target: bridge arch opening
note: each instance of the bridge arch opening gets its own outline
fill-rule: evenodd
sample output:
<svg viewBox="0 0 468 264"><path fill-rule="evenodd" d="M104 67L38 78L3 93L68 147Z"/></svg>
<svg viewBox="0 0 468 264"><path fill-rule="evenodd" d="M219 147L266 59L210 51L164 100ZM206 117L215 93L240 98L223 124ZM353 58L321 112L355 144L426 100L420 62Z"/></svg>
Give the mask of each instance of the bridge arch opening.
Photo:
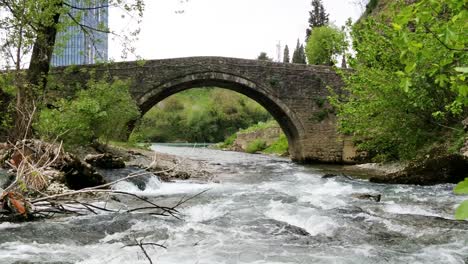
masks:
<svg viewBox="0 0 468 264"><path fill-rule="evenodd" d="M261 105L277 122L286 136L289 146L289 152L292 158L301 156L301 151L300 140L303 130L301 124L295 115L288 107L275 97L275 94L266 87L262 87L255 83L247 79L230 74L213 72L191 74L167 81L161 84L155 84L146 92L138 98L136 98L143 117L149 110L165 99L182 91L194 88L211 87L217 87L237 92L246 96Z"/></svg>

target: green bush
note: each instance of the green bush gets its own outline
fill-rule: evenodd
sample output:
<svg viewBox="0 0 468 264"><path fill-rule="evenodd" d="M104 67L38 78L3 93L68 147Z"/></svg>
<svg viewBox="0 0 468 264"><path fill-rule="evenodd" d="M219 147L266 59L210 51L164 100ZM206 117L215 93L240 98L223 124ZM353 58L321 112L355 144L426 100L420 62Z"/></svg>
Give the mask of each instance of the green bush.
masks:
<svg viewBox="0 0 468 264"><path fill-rule="evenodd" d="M453 129L468 114L468 86L466 86L468 54L464 49L468 43L466 36L468 14L464 5L458 0L439 1L421 0L411 6L402 1L396 1L377 16L368 17L352 27L351 37L355 56L349 58L348 62L353 70L353 74L343 73L345 85L343 96L336 95L331 98L332 105L337 109L340 128L341 132L352 136L360 149L380 159L411 159L421 154L438 140L452 137Z"/></svg>
<svg viewBox="0 0 468 264"><path fill-rule="evenodd" d="M219 147L221 149L228 148L232 146L234 142L237 138L237 133L234 134L225 139L223 143L219 144L218 148Z"/></svg>
<svg viewBox="0 0 468 264"><path fill-rule="evenodd" d="M264 150L263 152L270 154L277 154L282 155L288 152L288 142L285 134L283 132L278 139L278 140L273 143Z"/></svg>
<svg viewBox="0 0 468 264"><path fill-rule="evenodd" d="M49 140L63 140L66 145L85 145L97 140L107 141L120 138L126 131L126 126L129 121L138 117L139 113L138 108L128 92L128 85L126 82L117 80L110 84L102 81L98 82L90 82L86 90L81 90L73 100L68 100L62 99L55 103L56 109L44 109L40 112L38 120L34 125L35 130L39 133L40 136Z"/></svg>
<svg viewBox="0 0 468 264"><path fill-rule="evenodd" d="M267 146L267 145L265 141L260 139L258 139L249 143L246 149L246 152L249 153L254 153L265 150Z"/></svg>
<svg viewBox="0 0 468 264"><path fill-rule="evenodd" d="M314 29L309 37L305 48L307 59L309 64L318 65L329 65L331 66L335 64L335 58L337 54L342 54L346 47L345 36L343 32L337 28L330 26L321 26Z"/></svg>

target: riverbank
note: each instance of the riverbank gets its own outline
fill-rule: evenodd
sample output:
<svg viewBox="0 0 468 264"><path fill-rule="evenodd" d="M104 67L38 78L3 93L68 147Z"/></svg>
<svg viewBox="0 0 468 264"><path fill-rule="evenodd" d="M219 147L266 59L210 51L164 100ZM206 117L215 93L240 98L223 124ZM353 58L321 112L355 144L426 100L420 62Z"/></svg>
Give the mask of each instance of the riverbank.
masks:
<svg viewBox="0 0 468 264"><path fill-rule="evenodd" d="M218 149L250 153L258 153L269 154L286 157L289 156L288 149L288 142L286 137L279 125L274 119L267 122L260 122L257 124L244 129L242 129L229 137L222 143L215 145L214 148Z"/></svg>

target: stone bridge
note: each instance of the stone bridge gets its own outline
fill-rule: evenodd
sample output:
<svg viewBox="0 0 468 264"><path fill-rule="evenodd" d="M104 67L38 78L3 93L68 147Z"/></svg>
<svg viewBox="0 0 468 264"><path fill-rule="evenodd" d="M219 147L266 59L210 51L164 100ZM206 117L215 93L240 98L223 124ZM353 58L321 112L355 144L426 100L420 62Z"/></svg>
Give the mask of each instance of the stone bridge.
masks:
<svg viewBox="0 0 468 264"><path fill-rule="evenodd" d="M341 79L331 67L296 64L277 63L264 61L217 57L189 57L184 58L115 63L111 64L78 66L72 71L61 68L54 69L51 75L56 80L68 86L86 82L92 73L97 79L105 76L109 78L130 79L131 85L130 92L137 103L143 115L160 101L171 95L187 89L201 87L217 87L229 89L245 95L259 103L277 120L287 137L289 144L289 151L293 160L303 162L346 162L354 154L348 152L347 143L337 134L334 114L326 99L329 92L329 88L340 91L343 84Z"/></svg>

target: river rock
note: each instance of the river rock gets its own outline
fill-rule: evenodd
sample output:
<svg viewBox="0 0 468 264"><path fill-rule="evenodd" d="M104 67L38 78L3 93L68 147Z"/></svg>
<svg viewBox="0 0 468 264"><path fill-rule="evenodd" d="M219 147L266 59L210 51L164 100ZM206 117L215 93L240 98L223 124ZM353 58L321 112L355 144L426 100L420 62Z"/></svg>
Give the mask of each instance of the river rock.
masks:
<svg viewBox="0 0 468 264"><path fill-rule="evenodd" d="M0 189L4 189L14 181L15 175L7 171L0 168Z"/></svg>
<svg viewBox="0 0 468 264"><path fill-rule="evenodd" d="M462 125L463 125L465 133L466 132L468 132L468 117L462 121Z"/></svg>
<svg viewBox="0 0 468 264"><path fill-rule="evenodd" d="M458 183L468 177L468 158L458 154L450 154L436 157L430 157L424 160L411 163L401 171L380 176L375 176L370 178L371 182L379 183L402 184L429 185L448 183Z"/></svg>
<svg viewBox="0 0 468 264"><path fill-rule="evenodd" d="M6 143L0 143L0 167L4 167L5 165L5 161L9 158L10 154L10 145L9 145Z"/></svg>
<svg viewBox="0 0 468 264"><path fill-rule="evenodd" d="M89 164L82 161L76 157L70 154L67 154L62 157L61 164L58 166L56 165L59 170L65 173L64 176L64 181L67 187L76 190L82 189L84 188L97 186L105 183L106 182L101 174L100 174Z"/></svg>
<svg viewBox="0 0 468 264"><path fill-rule="evenodd" d="M351 197L358 199L365 200L372 200L376 202L380 202L381 200L381 194L377 194L361 193L355 193L351 194Z"/></svg>
<svg viewBox="0 0 468 264"><path fill-rule="evenodd" d="M103 154L98 154L94 155L90 154L85 157L85 161L95 167L103 169L116 169L125 168L125 163L121 157L117 157L111 154L107 153Z"/></svg>
<svg viewBox="0 0 468 264"><path fill-rule="evenodd" d="M460 150L460 154L465 157L468 158L468 136L465 140L464 145Z"/></svg>

